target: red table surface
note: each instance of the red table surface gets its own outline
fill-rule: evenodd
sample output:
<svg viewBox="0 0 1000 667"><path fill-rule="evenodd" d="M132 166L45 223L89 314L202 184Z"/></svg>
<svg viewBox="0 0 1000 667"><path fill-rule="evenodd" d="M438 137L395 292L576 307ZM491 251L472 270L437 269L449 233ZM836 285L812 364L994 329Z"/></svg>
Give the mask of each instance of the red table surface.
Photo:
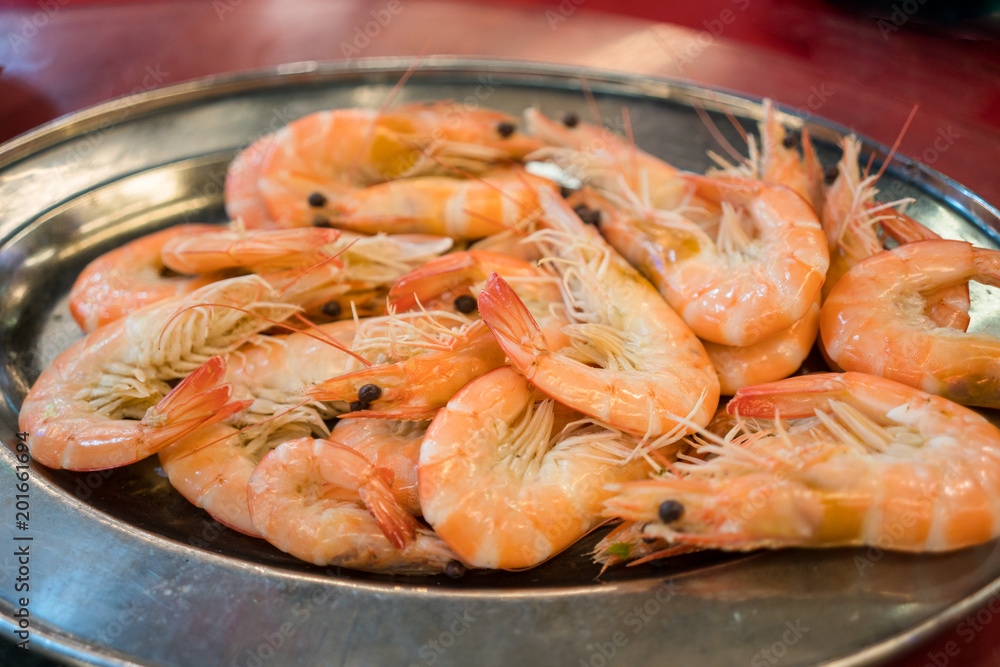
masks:
<svg viewBox="0 0 1000 667"><path fill-rule="evenodd" d="M920 106L899 150L967 186L994 206L1000 206L1000 25L995 18L941 28L929 24L923 0L885 2L883 14L850 13L816 0L708 0L700 3L616 2L612 0L520 0L503 4L435 2L412 0L299 0L234 0L155 2L111 2L68 0L0 1L0 142L62 115L119 96L213 74L274 66L295 61L439 54L516 58L671 77L766 97L836 121L890 146L915 104ZM1000 665L1000 640L995 603L891 664L897 667ZM367 23L392 7L391 19L370 38L354 40Z"/></svg>

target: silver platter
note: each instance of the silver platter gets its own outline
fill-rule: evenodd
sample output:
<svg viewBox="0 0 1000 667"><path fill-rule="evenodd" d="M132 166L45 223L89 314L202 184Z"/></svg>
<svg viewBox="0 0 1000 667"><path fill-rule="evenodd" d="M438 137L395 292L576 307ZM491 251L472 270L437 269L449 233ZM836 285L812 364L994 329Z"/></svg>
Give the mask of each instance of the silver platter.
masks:
<svg viewBox="0 0 1000 667"><path fill-rule="evenodd" d="M247 75L210 78L104 104L64 118L6 144L0 151L0 384L5 399L0 411L3 581L12 582L19 568L12 545L30 543L30 648L75 663L110 665L397 665L626 664L735 665L875 664L954 624L1000 591L1000 559L997 542L944 555L901 555L874 549L791 550L746 555L694 554L650 566L614 569L602 575L586 555L596 538L527 573L471 572L464 579L384 577L310 566L215 523L170 488L154 459L110 472L75 473L30 466L30 528L15 530L14 449L18 406L41 369L80 335L67 310L67 292L79 270L97 254L139 235L182 221L222 221L221 192L226 166L238 149L299 116L324 108L380 105L411 62L375 59L351 66L299 64ZM694 108L706 109L733 146L744 145L722 112L729 112L751 131L761 112L759 101L670 81L598 72L584 73L603 117L613 119L628 105L637 144L683 168L701 171L710 165L705 151L719 148ZM402 91L398 101L447 98L517 112L532 104L554 115L572 109L589 118L579 70L514 62L425 59ZM998 212L958 184L906 158L896 158L880 182L886 198L915 197L910 213L947 236L1000 248ZM809 127L825 163L834 163L844 128L789 110L783 118L790 128ZM0 589L3 635L14 638L18 602L13 582ZM976 326L994 330L999 300L988 295L975 315ZM877 168L887 149L868 142L863 159L874 153Z"/></svg>

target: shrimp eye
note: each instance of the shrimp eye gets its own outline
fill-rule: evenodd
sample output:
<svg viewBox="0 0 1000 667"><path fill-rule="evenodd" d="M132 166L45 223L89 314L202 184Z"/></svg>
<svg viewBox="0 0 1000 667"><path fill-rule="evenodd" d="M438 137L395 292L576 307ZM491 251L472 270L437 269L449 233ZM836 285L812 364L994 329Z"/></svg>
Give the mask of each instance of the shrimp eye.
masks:
<svg viewBox="0 0 1000 667"><path fill-rule="evenodd" d="M320 215L316 215L313 219L312 224L316 227L328 228L332 226L329 219L327 217Z"/></svg>
<svg viewBox="0 0 1000 667"><path fill-rule="evenodd" d="M511 136L514 132L516 128L513 124L506 122L502 122L497 125L497 131L500 135L500 136L505 138Z"/></svg>
<svg viewBox="0 0 1000 667"><path fill-rule="evenodd" d="M685 509L683 504L676 500L671 499L661 503L658 509L658 515L660 520L664 523L671 523L678 520L683 514Z"/></svg>
<svg viewBox="0 0 1000 667"><path fill-rule="evenodd" d="M584 223L592 225L598 225L601 220L601 214L600 210L592 209L583 204L576 206L573 210Z"/></svg>
<svg viewBox="0 0 1000 667"><path fill-rule="evenodd" d="M320 310L326 315L333 318L339 317L342 312L342 306L335 300L324 303Z"/></svg>
<svg viewBox="0 0 1000 667"><path fill-rule="evenodd" d="M318 192L312 192L308 197L308 204L312 207L320 208L326 205L328 200L322 193Z"/></svg>
<svg viewBox="0 0 1000 667"><path fill-rule="evenodd" d="M565 127L570 128L574 128L578 125L579 121L579 116L574 112L568 112L563 115L562 122Z"/></svg>
<svg viewBox="0 0 1000 667"><path fill-rule="evenodd" d="M349 404L349 412L355 412L364 410L368 410L370 407L368 404L360 401L356 401Z"/></svg>
<svg viewBox="0 0 1000 667"><path fill-rule="evenodd" d="M378 385L372 384L366 384L361 387L358 392L358 396L359 402L367 404L378 399L382 394L382 390Z"/></svg>
<svg viewBox="0 0 1000 667"><path fill-rule="evenodd" d="M570 197L577 190L564 186L560 186L560 194L563 199Z"/></svg>
<svg viewBox="0 0 1000 667"><path fill-rule="evenodd" d="M834 165L827 168L824 172L824 182L828 185L832 184L837 178L839 174L839 168L835 165Z"/></svg>
<svg viewBox="0 0 1000 667"><path fill-rule="evenodd" d="M799 133L795 132L790 132L784 135L782 142L783 147L790 149L795 148L799 146L801 137Z"/></svg>
<svg viewBox="0 0 1000 667"><path fill-rule="evenodd" d="M454 300L454 306L460 313L467 314L474 312L478 306L476 298L468 294L464 295L461 295Z"/></svg>
<svg viewBox="0 0 1000 667"><path fill-rule="evenodd" d="M454 579L461 578L466 574L467 570L463 564L456 560L449 561L445 567L444 573L450 578Z"/></svg>

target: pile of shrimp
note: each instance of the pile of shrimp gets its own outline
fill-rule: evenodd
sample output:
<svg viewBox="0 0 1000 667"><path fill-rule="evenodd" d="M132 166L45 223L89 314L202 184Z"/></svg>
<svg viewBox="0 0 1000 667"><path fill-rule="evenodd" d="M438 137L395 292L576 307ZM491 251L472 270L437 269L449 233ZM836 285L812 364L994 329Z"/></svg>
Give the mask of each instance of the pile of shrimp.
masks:
<svg viewBox="0 0 1000 667"><path fill-rule="evenodd" d="M93 470L126 465L155 454L174 488L221 523L308 562L389 574L462 576L469 568L523 569L538 566L604 524L620 522L598 545L593 557L605 566L640 562L695 550L870 545L910 551L955 550L1000 535L1000 432L969 406L1000 407L1000 341L969 332L969 280L1000 285L1000 252L939 238L903 212L907 202L877 202L878 177L860 169L858 140L847 137L839 164L824 170L806 132L787 132L768 102L746 158L722 159L706 174L685 173L572 112L556 121L531 108L522 117L433 101L377 109L339 109L307 115L241 151L230 167L224 193L228 225L180 225L141 237L92 261L73 285L69 308L86 335L44 370L21 405L20 425L35 461L54 468ZM816 342L836 373L795 376ZM551 161L578 187L561 187L528 167Z"/></svg>

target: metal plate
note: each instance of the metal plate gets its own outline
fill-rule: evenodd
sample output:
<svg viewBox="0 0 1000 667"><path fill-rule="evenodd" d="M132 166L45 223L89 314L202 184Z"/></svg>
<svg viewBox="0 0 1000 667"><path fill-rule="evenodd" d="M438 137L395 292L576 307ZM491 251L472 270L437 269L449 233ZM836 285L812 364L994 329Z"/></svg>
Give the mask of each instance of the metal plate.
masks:
<svg viewBox="0 0 1000 667"><path fill-rule="evenodd" d="M171 490L154 459L109 472L75 473L30 465L30 528L15 530L14 449L18 406L41 369L80 335L67 310L66 295L78 271L97 254L135 236L181 221L222 221L221 191L227 163L239 148L301 115L326 107L379 106L410 62L368 61L350 68L305 63L259 74L203 80L109 103L55 122L9 143L0 152L0 383L5 400L0 410L3 581L14 582L19 567L13 546L30 544L30 593L16 593L10 582L0 592L5 634L12 637L19 596L28 596L32 647L78 663L163 665L366 664L607 664L750 665L867 664L883 660L954 622L1000 591L1000 558L997 542L945 555L901 555L868 548L745 554L697 553L653 566L599 572L586 556L594 537L537 569L521 573L473 572L463 579L386 577L313 567L220 526ZM586 73L603 117L614 119L628 105L637 144L685 169L704 170L707 149L718 149L694 107L707 108L729 141L740 147L739 135L719 111L728 111L750 130L761 111L757 101L667 81L603 73ZM487 105L516 113L533 104L554 115L570 109L587 114L579 70L509 62L425 59L403 90L399 101L451 98L473 107ZM947 236L1000 247L1000 218L992 207L940 174L898 157L880 182L887 198L917 197L911 213ZM814 118L789 113L787 125L809 127L827 164L838 158L835 142L844 130ZM975 315L976 327L994 329L1000 300L987 293ZM878 162L887 149L867 144Z"/></svg>

